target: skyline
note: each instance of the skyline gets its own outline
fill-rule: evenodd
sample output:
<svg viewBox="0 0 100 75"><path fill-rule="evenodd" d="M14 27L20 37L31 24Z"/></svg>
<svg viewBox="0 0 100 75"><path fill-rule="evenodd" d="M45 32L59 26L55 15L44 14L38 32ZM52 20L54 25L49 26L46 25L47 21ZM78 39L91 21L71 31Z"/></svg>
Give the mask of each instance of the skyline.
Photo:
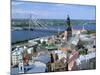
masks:
<svg viewBox="0 0 100 75"><path fill-rule="evenodd" d="M74 5L70 4L64 4L60 3L62 4L56 3L51 3L37 2L33 2L17 1L12 1L12 18L17 18L21 19L22 17L22 19L29 18L30 13L32 16L32 18L45 19L66 19L67 15L69 15L71 19L82 19L95 20L96 8L95 6L85 5L78 5L72 4Z"/></svg>

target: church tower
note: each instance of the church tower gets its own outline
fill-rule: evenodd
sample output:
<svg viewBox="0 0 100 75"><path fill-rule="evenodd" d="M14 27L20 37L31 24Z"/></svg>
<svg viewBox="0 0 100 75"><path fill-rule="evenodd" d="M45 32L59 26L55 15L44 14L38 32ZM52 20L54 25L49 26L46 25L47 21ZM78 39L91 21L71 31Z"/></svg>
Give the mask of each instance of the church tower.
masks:
<svg viewBox="0 0 100 75"><path fill-rule="evenodd" d="M19 55L19 66L18 64L19 73L24 73L24 65L23 58L23 54L21 52Z"/></svg>
<svg viewBox="0 0 100 75"><path fill-rule="evenodd" d="M70 18L68 14L67 19L67 38L68 42L69 40L72 36L72 30L70 22Z"/></svg>

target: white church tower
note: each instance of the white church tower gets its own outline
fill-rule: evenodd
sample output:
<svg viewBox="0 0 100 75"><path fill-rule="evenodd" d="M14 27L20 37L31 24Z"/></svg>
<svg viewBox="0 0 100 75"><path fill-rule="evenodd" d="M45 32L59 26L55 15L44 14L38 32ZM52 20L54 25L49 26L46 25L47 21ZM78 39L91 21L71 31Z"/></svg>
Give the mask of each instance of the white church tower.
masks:
<svg viewBox="0 0 100 75"><path fill-rule="evenodd" d="M23 54L21 52L19 55L19 66L18 64L19 73L24 73L24 67L23 58Z"/></svg>

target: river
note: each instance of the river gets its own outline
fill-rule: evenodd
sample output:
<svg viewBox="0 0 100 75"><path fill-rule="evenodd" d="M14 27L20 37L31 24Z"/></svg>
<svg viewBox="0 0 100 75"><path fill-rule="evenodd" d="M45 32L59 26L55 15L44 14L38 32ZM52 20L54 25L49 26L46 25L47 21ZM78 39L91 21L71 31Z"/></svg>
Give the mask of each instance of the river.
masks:
<svg viewBox="0 0 100 75"><path fill-rule="evenodd" d="M55 26L48 26L47 29L41 28L43 29L34 29L33 31L27 30L23 30L11 31L11 39L12 43L14 43L18 41L22 41L30 39L32 39L40 37L48 36L58 33L58 31L61 32L66 30L66 26L62 25L64 26L61 25L57 26L59 25ZM89 25L85 25L84 28L84 29L89 30L96 30L96 25L92 24L87 24ZM83 27L83 25L73 25L73 27L72 25L73 29L82 29Z"/></svg>

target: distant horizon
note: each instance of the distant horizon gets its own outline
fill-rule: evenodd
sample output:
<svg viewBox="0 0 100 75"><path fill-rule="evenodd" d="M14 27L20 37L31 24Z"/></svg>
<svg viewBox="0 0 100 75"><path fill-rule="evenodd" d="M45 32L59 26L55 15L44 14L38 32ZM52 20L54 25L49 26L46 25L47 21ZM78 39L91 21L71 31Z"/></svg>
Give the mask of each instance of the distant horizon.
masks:
<svg viewBox="0 0 100 75"><path fill-rule="evenodd" d="M96 14L95 16L96 12L96 8L95 7L97 6L83 5L68 4L58 3L49 3L37 2L33 2L17 1L12 1L12 13L11 18L14 19L28 19L31 13L32 17L32 18L41 19L66 19L68 14L72 20L96 20Z"/></svg>
<svg viewBox="0 0 100 75"><path fill-rule="evenodd" d="M52 19L57 20L66 20L68 18L64 19L53 19L55 18L51 19L47 18L49 19L44 18L46 19L38 18L36 19L43 20L54 20ZM21 20L19 19L24 20L25 19L26 20L30 18L12 18L12 21L14 19L19 20L17 19ZM97 20L95 19L69 19L72 20Z"/></svg>

